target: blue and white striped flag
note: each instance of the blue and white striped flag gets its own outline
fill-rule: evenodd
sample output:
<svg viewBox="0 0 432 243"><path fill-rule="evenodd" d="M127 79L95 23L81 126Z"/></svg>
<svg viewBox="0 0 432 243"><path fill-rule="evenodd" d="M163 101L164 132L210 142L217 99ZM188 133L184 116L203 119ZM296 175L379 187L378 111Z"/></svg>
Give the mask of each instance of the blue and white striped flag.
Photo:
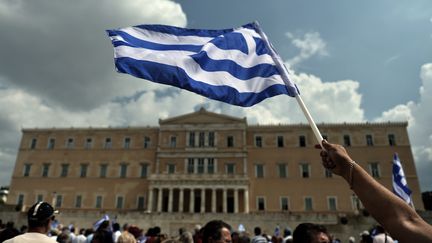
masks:
<svg viewBox="0 0 432 243"><path fill-rule="evenodd" d="M189 29L163 25L142 25L110 30L106 30L114 47L115 66L118 72L128 74L155 82L174 86L191 91L209 98L240 106L251 106L273 96L284 94L294 97L299 94L296 85L289 80L285 66L256 22L238 28L218 30L194 29Z"/></svg>
<svg viewBox="0 0 432 243"><path fill-rule="evenodd" d="M109 215L105 214L104 216L93 224L93 229L96 230L98 229L101 224L105 221L109 221L110 220Z"/></svg>
<svg viewBox="0 0 432 243"><path fill-rule="evenodd" d="M401 198L407 203L411 205L412 205L411 193L412 193L410 189L408 187L404 172L399 158L397 153L394 154L393 163L393 172L392 176L393 182L393 190L395 194Z"/></svg>

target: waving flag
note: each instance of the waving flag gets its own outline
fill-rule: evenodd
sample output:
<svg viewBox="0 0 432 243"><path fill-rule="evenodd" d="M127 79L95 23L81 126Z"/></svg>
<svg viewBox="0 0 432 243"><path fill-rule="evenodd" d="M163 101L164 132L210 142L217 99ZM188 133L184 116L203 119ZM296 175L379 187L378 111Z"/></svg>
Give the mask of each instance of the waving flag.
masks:
<svg viewBox="0 0 432 243"><path fill-rule="evenodd" d="M218 30L194 29L189 29L163 25L142 25L110 30L106 30L114 47L115 66L118 72L128 74L155 82L174 86L191 91L209 98L240 106L251 106L269 97L283 94L295 97L299 94L297 87L288 78L286 69L256 21L238 28Z"/></svg>
<svg viewBox="0 0 432 243"><path fill-rule="evenodd" d="M403 199L407 203L412 205L411 193L412 193L410 189L408 187L404 172L399 158L397 154L397 153L394 154L393 163L393 172L392 176L393 182L393 190L396 195Z"/></svg>

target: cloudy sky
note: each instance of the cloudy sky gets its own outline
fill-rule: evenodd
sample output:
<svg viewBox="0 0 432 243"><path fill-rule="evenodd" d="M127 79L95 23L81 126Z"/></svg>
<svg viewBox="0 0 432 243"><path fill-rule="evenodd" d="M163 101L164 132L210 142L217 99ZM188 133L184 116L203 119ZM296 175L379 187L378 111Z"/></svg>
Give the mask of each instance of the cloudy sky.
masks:
<svg viewBox="0 0 432 243"><path fill-rule="evenodd" d="M427 106L432 104L432 0L403 1L385 0L347 1L275 0L271 1L249 0L213 0L179 1L157 0L112 1L58 0L0 0L0 185L8 185L15 160L22 128L45 127L131 126L156 125L159 119L191 112L202 106L212 111L248 118L249 123L293 123L306 122L294 99L284 96L275 97L250 108L241 108L214 101L174 88L119 74L114 71L112 46L105 34L106 29L142 24L168 24L182 27L215 29L235 27L257 20L291 71L293 79L299 87L305 102L317 122L409 121L409 131L422 191L432 190L432 109Z"/></svg>

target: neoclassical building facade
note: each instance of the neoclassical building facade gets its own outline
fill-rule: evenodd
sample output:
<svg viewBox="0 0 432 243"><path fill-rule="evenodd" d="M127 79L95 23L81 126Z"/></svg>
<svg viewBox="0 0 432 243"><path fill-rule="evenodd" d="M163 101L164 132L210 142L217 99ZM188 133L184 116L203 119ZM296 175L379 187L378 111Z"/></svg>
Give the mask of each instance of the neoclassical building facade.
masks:
<svg viewBox="0 0 432 243"><path fill-rule="evenodd" d="M333 175L321 166L319 152L314 146L316 142L309 126L304 124L284 125L249 125L246 119L218 114L201 109L195 112L171 118L159 120L159 126L151 127L97 128L45 128L23 129L21 142L12 178L8 203L28 206L39 200L51 201L57 208L85 211L101 211L106 210L123 212L138 211L149 213L249 213L272 212L302 213L313 212L336 213L353 213L361 208L361 203L341 178ZM358 164L365 168L375 179L391 190L392 157L395 152L399 153L408 183L413 192L413 199L417 210L423 209L415 166L405 122L390 122L386 123L362 123L318 124L320 131L330 142L343 144Z"/></svg>

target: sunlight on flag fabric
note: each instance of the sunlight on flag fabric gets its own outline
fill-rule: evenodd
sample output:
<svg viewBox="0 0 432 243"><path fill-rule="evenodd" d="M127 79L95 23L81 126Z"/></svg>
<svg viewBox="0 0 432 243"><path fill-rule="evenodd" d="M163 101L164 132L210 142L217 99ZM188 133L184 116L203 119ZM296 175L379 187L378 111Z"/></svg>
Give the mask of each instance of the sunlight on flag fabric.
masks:
<svg viewBox="0 0 432 243"><path fill-rule="evenodd" d="M293 97L297 96L299 92L295 84L289 80L285 66L265 35L259 27L258 23L254 22L238 28L218 30L194 29L189 29L163 25L142 25L110 30L106 30L114 47L115 66L118 72L128 74L155 82L174 86L191 91L209 98L240 106L251 106L273 96L284 94Z"/></svg>
<svg viewBox="0 0 432 243"><path fill-rule="evenodd" d="M411 197L411 191L408 187L404 172L399 158L397 153L394 154L393 163L393 170L392 176L393 182L393 190L396 195L403 199L406 203L411 204L412 204Z"/></svg>

